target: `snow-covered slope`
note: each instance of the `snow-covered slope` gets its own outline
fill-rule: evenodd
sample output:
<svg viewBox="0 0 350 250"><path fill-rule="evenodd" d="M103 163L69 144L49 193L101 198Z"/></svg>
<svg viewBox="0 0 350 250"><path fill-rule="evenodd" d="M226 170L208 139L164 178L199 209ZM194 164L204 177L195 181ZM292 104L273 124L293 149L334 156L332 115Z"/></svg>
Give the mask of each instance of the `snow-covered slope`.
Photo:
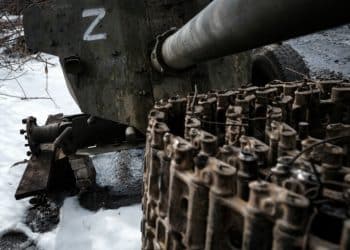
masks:
<svg viewBox="0 0 350 250"><path fill-rule="evenodd" d="M79 113L79 109L69 94L64 82L64 78L57 58L46 55L45 58L49 58L49 62L55 65L48 65L48 90L54 101L47 99L24 100L4 95L23 96L22 85L27 97L47 97L46 87L46 77L43 62L32 61L26 64L18 79L21 85L15 80L2 81L3 79L14 78L16 74L10 76L8 70L0 69L0 202L0 236L8 231L16 228L22 230L44 250L63 250L72 249L77 250L140 249L141 243L140 223L141 217L141 209L140 204L115 210L100 210L96 212L87 211L80 206L76 197L67 198L60 212L60 222L57 228L50 232L42 234L33 233L23 224L25 212L28 206L28 200L15 201L14 195L18 183L25 168L23 164L10 168L13 163L23 160L26 154L24 137L19 135L19 129L22 128L21 119L31 115L37 117L39 125L44 123L47 115L58 113L70 114Z"/></svg>

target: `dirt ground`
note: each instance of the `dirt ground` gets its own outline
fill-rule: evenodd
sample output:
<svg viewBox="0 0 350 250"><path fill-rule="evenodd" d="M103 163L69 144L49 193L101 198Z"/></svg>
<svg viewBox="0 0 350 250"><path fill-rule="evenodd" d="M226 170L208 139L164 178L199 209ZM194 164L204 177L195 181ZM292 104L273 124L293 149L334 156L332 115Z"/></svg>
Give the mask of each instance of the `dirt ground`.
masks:
<svg viewBox="0 0 350 250"><path fill-rule="evenodd" d="M302 37L288 41L288 43L303 56L310 69L312 77L323 78L330 74L332 78L345 78L350 79L350 24L329 30L323 31Z"/></svg>

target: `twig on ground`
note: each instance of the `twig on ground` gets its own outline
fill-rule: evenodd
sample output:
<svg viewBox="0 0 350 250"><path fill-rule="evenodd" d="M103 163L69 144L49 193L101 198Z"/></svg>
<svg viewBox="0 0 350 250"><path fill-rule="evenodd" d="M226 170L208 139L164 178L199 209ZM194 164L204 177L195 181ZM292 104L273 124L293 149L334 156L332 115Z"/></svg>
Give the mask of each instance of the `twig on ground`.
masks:
<svg viewBox="0 0 350 250"><path fill-rule="evenodd" d="M22 161L17 162L10 166L12 167L9 168L13 168L13 167L29 162L27 161L29 160L25 159Z"/></svg>
<svg viewBox="0 0 350 250"><path fill-rule="evenodd" d="M19 75L14 77L9 78L5 78L1 79L0 77L0 81L5 81L16 80L22 76L26 73L26 72L27 71L23 72Z"/></svg>
<svg viewBox="0 0 350 250"><path fill-rule="evenodd" d="M46 76L45 90L48 96L51 100L55 106L56 108L60 108L59 107L52 97L51 96L49 92L48 85L48 68L47 63L46 61L45 68L45 78Z"/></svg>
<svg viewBox="0 0 350 250"><path fill-rule="evenodd" d="M285 67L285 69L293 73L297 74L301 76L306 80L310 81L311 82L315 82L314 80L310 79L310 77L305 74L302 73L297 71L297 70L287 67Z"/></svg>
<svg viewBox="0 0 350 250"><path fill-rule="evenodd" d="M27 97L15 95L8 94L0 92L0 96L4 96L8 97L15 98L23 100L31 100L46 99L53 99L50 97Z"/></svg>
<svg viewBox="0 0 350 250"><path fill-rule="evenodd" d="M27 96L25 91L21 84L18 80L17 77L15 80L20 88L25 98L27 98Z"/></svg>

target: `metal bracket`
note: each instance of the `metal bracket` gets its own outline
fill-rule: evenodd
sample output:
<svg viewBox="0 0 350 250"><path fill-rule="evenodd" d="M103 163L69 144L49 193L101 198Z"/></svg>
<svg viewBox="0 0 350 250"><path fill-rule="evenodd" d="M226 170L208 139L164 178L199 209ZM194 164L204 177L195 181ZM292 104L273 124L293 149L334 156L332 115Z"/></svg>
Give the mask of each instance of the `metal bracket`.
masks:
<svg viewBox="0 0 350 250"><path fill-rule="evenodd" d="M161 34L156 36L156 42L151 54L151 61L153 66L158 72L163 73L167 73L169 72L174 74L175 70L167 66L164 61L162 57L161 49L163 44L166 39L177 31L177 29L178 28L174 27Z"/></svg>

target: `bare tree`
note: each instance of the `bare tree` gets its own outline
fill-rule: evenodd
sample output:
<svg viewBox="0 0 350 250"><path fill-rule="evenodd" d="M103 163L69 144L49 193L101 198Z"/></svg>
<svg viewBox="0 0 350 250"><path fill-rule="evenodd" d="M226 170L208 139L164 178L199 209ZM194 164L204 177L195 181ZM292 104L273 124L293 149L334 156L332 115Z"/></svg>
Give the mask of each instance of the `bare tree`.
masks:
<svg viewBox="0 0 350 250"><path fill-rule="evenodd" d="M21 13L25 8L30 7L34 4L37 5L48 3L48 0L18 0L16 1L0 0L0 69L5 69L6 75L0 77L0 82L14 80L19 87L22 93L20 96L0 92L0 95L8 97L17 98L24 100L33 99L50 99L56 107L57 105L51 96L48 90L48 64L51 64L45 59L44 59L40 53L35 54L31 54L26 45L25 40L22 20L23 20ZM46 76L45 91L48 96L42 97L29 97L22 86L20 81L21 77L25 74L24 67L26 63L33 60L42 62L45 69L45 78ZM17 13L17 16L12 14Z"/></svg>

